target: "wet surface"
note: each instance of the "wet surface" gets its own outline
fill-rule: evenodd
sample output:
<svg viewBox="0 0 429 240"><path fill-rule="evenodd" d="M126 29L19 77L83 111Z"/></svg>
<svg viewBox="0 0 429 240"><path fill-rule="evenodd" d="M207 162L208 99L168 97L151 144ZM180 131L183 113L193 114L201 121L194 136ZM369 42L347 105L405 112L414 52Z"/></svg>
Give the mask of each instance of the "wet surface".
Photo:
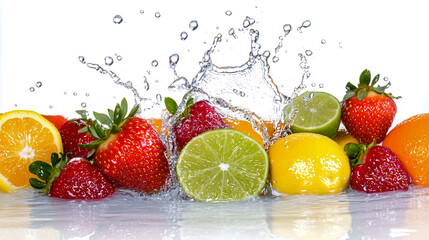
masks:
<svg viewBox="0 0 429 240"><path fill-rule="evenodd" d="M363 239L424 239L429 233L427 226L429 222L429 189L416 187L406 192L394 192L370 195L353 191L338 194L321 196L313 195L279 196L259 197L250 201L226 203L206 203L173 197L171 193L153 196L139 196L125 192L118 191L111 197L98 201L83 201L48 198L35 191L28 189L11 194L0 194L0 236L4 239L138 239L146 238L153 239Z"/></svg>

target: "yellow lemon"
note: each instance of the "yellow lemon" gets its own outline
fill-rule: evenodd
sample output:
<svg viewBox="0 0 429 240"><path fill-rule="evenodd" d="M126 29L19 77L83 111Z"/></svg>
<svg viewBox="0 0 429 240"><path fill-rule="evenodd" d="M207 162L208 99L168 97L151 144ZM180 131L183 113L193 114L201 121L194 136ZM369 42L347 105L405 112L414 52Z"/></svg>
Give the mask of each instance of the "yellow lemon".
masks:
<svg viewBox="0 0 429 240"><path fill-rule="evenodd" d="M287 194L299 194L303 193L322 194L337 193L344 190L348 185L351 171L348 158L341 147L333 140L323 135L311 133L295 133L287 136L277 141L270 147L269 152L271 179L272 186L278 191Z"/></svg>
<svg viewBox="0 0 429 240"><path fill-rule="evenodd" d="M359 142L354 138L353 137L349 132L344 129L340 129L332 139L339 145L344 149L344 146L348 143L352 142L358 144Z"/></svg>
<svg viewBox="0 0 429 240"><path fill-rule="evenodd" d="M15 110L0 115L0 192L11 192L29 186L29 179L34 176L28 170L30 164L34 161L41 161L50 162L51 152L62 152L62 144L61 137L56 127L45 118L36 112L23 110Z"/></svg>

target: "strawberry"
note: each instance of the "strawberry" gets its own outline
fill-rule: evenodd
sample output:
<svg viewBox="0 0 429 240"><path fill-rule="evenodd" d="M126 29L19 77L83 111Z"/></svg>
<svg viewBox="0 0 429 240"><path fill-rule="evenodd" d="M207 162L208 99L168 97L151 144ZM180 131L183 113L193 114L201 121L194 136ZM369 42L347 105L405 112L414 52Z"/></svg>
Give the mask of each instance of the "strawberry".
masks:
<svg viewBox="0 0 429 240"><path fill-rule="evenodd" d="M204 100L199 101L194 103L193 98L189 98L187 102L185 111L179 116L179 122L173 126L173 133L176 139L176 144L179 150L180 150L194 137L198 135L207 131L212 130L229 127L224 121L220 115L215 109L214 107L210 105L208 101ZM176 114L177 110L177 106L176 102L172 99L167 97L165 100L166 108L172 115Z"/></svg>
<svg viewBox="0 0 429 240"><path fill-rule="evenodd" d="M107 180L98 169L91 165L89 161L83 158L74 158L69 161L67 155L65 158L63 154L52 153L51 158L52 166L45 162L41 161L36 161L30 164L29 169L30 172L38 176L41 180L34 178L30 178L30 183L34 188L41 189L45 188L46 192L49 196L67 199L97 199L104 198L114 193L114 188Z"/></svg>
<svg viewBox="0 0 429 240"><path fill-rule="evenodd" d="M97 139L89 144L81 144L80 146L87 148L92 148L90 155L94 154L94 165L102 171L115 187L132 190L140 192L153 193L162 190L170 176L169 165L164 153L165 149L156 131L148 121L139 117L134 116L138 109L138 105L132 109L128 116L126 116L128 106L125 98L121 101L121 105L117 104L114 111L109 109L109 115L94 112L95 119L88 128L88 132Z"/></svg>
<svg viewBox="0 0 429 240"><path fill-rule="evenodd" d="M53 123L56 128L59 129L60 129L60 128L67 120L68 119L61 115L41 115L44 117L52 123Z"/></svg>
<svg viewBox="0 0 429 240"><path fill-rule="evenodd" d="M87 126L92 122L86 118L86 114L85 116L81 110L76 112L82 116L78 119L73 119L66 122L60 127L59 132L61 136L63 146L63 150L66 154L70 154L69 156L70 158L79 157L86 158L91 150L91 149L84 148L78 145L81 144L88 144L96 140L93 136L89 134L87 130Z"/></svg>
<svg viewBox="0 0 429 240"><path fill-rule="evenodd" d="M402 190L407 190L412 183L412 179L398 157L388 148L384 146L376 146L375 141L368 146L363 144L348 143L344 148L351 162L353 168L350 180L350 184L353 189L369 193Z"/></svg>
<svg viewBox="0 0 429 240"><path fill-rule="evenodd" d="M391 126L397 111L396 105L393 99L400 97L395 97L390 93L385 93L385 91L390 85L390 81L387 85L374 87L374 85L379 81L379 75L378 73L371 82L371 74L369 70L364 70L360 76L360 81L357 87L349 82L346 86L347 91L342 102L342 122L351 135L360 142L369 145L375 138L377 143L382 142Z"/></svg>

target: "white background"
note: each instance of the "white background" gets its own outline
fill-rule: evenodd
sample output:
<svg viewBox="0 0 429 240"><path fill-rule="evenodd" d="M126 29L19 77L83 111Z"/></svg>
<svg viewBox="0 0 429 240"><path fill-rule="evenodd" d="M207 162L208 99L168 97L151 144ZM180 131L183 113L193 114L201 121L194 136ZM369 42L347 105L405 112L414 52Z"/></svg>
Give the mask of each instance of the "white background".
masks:
<svg viewBox="0 0 429 240"><path fill-rule="evenodd" d="M307 58L312 76L306 80L306 85L324 83L323 91L331 92L340 99L344 94L347 81L357 82L360 73L367 67L374 75L380 73L382 78L387 77L392 83L390 91L403 97L397 101L398 111L395 123L415 114L429 111L428 74L429 35L427 30L429 1L420 0L402 1L243 1L36 1L12 1L0 0L0 112L16 109L32 109L44 114L61 114L74 118L74 110L80 109L83 102L87 104L86 110L103 111L124 97L132 99L131 92L113 83L109 76L100 74L79 62L78 57L83 55L87 62L97 63L119 75L123 81L131 81L143 97L153 98L158 92L163 96L172 95L165 87L174 80L174 75L168 64L168 57L176 52L180 57L177 69L179 75L192 79L199 70L198 63L218 32L224 36L214 57L215 65L226 66L241 65L246 61L250 50L250 38L246 31L239 31L247 15L257 21L251 28L259 30L262 50L268 50L273 54L283 32L283 24L293 25L293 31L283 42L277 63L271 63L271 76L287 96L299 83L302 72L297 54L309 49L314 53ZM121 61L116 60L111 67L104 65L104 57L109 56L115 58L115 53L122 57ZM310 20L312 24L301 33L296 30L304 20ZM193 32L188 25L191 20L197 20L200 26ZM122 24L114 24L113 17L118 14L124 18ZM144 76L150 85L149 93L143 90ZM184 42L180 38L181 31L186 31L189 36ZM227 35L230 28L234 28L238 38ZM150 64L153 60L160 62L156 68ZM230 17L225 14L228 9L233 13ZM41 88L35 87L38 81L42 82ZM156 12L162 15L158 18L154 17ZM36 91L30 92L29 87L34 87ZM326 44L321 43L322 38L326 40Z"/></svg>

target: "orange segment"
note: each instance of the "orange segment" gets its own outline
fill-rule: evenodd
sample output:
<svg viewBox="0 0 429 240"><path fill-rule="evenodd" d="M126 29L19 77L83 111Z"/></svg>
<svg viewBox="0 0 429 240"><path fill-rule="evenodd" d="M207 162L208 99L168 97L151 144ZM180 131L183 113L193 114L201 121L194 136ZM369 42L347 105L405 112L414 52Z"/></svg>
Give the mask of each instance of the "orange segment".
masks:
<svg viewBox="0 0 429 240"><path fill-rule="evenodd" d="M383 145L391 149L399 158L404 165L413 180L414 184L429 187L429 113L416 115L400 123L389 132L382 144Z"/></svg>
<svg viewBox="0 0 429 240"><path fill-rule="evenodd" d="M153 118L148 118L150 119L146 119L154 128L158 133L159 136L161 132L162 123L162 120L161 119Z"/></svg>
<svg viewBox="0 0 429 240"><path fill-rule="evenodd" d="M29 165L34 161L41 161L50 162L50 157L52 152L62 152L62 144L60 135L57 129L52 123L36 112L21 110L16 110L0 115L0 191L9 192L29 186L29 179L35 176L28 171Z"/></svg>
<svg viewBox="0 0 429 240"><path fill-rule="evenodd" d="M253 138L254 139L263 146L264 146L263 139L261 135L253 129L253 128L252 124L248 121L244 120L240 120L229 118L223 118L226 124L230 125L233 129L237 130Z"/></svg>

